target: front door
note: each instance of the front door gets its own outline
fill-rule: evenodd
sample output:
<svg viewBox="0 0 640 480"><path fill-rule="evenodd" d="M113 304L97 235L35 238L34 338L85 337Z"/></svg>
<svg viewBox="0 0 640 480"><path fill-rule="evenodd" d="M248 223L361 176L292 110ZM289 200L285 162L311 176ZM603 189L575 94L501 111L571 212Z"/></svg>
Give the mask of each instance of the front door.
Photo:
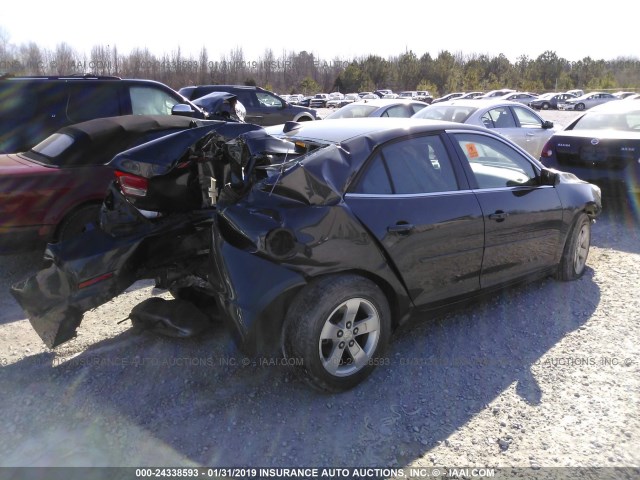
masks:
<svg viewBox="0 0 640 480"><path fill-rule="evenodd" d="M467 161L466 165L472 186L482 209L485 220L485 252L482 266L481 283L483 288L506 282L554 265L561 240L562 206L555 187L540 184L538 168L526 157L504 141L479 133L454 133L453 137Z"/></svg>

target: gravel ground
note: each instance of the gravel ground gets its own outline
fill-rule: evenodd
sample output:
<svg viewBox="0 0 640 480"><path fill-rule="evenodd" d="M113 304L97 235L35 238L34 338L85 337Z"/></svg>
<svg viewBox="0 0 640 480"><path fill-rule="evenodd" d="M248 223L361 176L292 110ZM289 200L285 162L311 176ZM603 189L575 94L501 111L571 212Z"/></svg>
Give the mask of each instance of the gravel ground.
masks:
<svg viewBox="0 0 640 480"><path fill-rule="evenodd" d="M167 295L147 282L138 282L123 295L86 315L77 338L52 351L45 348L8 292L9 285L36 270L41 258L38 254L0 257L0 389L4 401L0 414L0 466L131 466L360 467L636 467L640 467L640 323L640 226L635 205L611 203L593 228L593 243L585 276L578 281L565 283L547 279L512 289L440 315L420 315L395 335L388 352L388 361L357 389L335 396L312 391L294 376L290 366L248 361L237 352L229 335L221 326L197 339L175 340L133 331L128 321L117 325L137 303L151 295ZM544 117L566 124L572 112L551 112Z"/></svg>

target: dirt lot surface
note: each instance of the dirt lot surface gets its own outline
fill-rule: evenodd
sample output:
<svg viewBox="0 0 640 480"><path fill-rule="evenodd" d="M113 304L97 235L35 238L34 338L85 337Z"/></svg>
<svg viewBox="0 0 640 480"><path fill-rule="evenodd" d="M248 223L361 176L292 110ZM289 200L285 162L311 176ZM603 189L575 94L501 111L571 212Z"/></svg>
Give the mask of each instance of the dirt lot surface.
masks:
<svg viewBox="0 0 640 480"><path fill-rule="evenodd" d="M141 281L115 300L86 314L77 338L52 351L44 346L7 290L11 284L38 268L40 254L0 257L0 389L3 398L0 413L0 466L129 466L348 467L579 467L640 467L640 225L637 205L609 203L594 228L587 273L579 281L564 283L547 279L506 291L440 315L420 315L394 336L385 361L364 384L346 393L331 396L311 390L293 375L291 367L262 359L250 360L238 353L228 333L221 326L197 339L180 340L133 332L126 318L133 306L152 295L168 295ZM566 125L573 112L551 112L544 117ZM627 470L617 478L635 478Z"/></svg>

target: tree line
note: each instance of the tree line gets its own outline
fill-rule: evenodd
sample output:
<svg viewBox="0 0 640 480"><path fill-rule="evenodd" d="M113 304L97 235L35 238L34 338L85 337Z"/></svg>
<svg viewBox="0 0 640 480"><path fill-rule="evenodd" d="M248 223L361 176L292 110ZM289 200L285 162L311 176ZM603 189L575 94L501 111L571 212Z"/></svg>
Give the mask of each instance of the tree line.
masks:
<svg viewBox="0 0 640 480"><path fill-rule="evenodd" d="M621 57L611 60L586 58L572 62L551 51L545 51L534 59L522 54L514 64L502 54L498 55L452 53L446 50L433 57L428 53L418 56L410 50L385 59L373 54L351 59L335 58L325 61L305 51L284 51L278 54L267 48L259 59L247 59L239 46L215 60L209 57L206 47L202 48L197 58L183 55L179 48L169 54L155 55L147 49L135 49L126 54L120 52L115 45L94 45L88 54L78 52L63 41L53 50L43 49L33 42L15 46L0 34L0 75L110 75L125 78L145 78L159 81L177 89L187 85L206 84L236 84L257 85L282 94L294 93L311 94L336 91L347 93L389 88L394 91L409 90L428 90L435 96L455 91L486 91L505 87L532 92L561 91L577 88L587 91L620 89L640 91L640 59L633 57Z"/></svg>

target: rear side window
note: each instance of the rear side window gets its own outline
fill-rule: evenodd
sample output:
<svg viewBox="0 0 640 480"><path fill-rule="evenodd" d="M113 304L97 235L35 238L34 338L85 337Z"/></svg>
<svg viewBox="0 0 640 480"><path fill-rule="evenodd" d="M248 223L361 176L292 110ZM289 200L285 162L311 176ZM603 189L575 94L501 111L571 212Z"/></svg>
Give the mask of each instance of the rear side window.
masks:
<svg viewBox="0 0 640 480"><path fill-rule="evenodd" d="M33 81L7 81L0 82L0 121L6 121L27 120L39 118L46 118L63 114L67 104L67 91L64 84L59 82Z"/></svg>
<svg viewBox="0 0 640 480"><path fill-rule="evenodd" d="M1 115L1 120L17 120L28 119L35 115L37 107L37 102L32 95L29 95L29 89L25 87L29 84L7 81L0 84L0 105L2 106Z"/></svg>
<svg viewBox="0 0 640 480"><path fill-rule="evenodd" d="M508 107L499 107L490 110L483 115L481 119L484 125L488 128L512 128L516 127L515 121Z"/></svg>
<svg viewBox="0 0 640 480"><path fill-rule="evenodd" d="M131 86L129 91L132 109L132 114L137 115L170 115L173 106L179 103L179 100L162 90L153 87L145 86Z"/></svg>
<svg viewBox="0 0 640 480"><path fill-rule="evenodd" d="M97 118L116 116L120 115L120 110L118 92L118 86L114 84L83 82L78 84L70 83L68 85L69 95L67 105L67 116L72 123L81 122Z"/></svg>
<svg viewBox="0 0 640 480"><path fill-rule="evenodd" d="M357 185L354 193L377 194L412 194L433 193L458 190L458 186L449 156L439 136L428 136L407 139L384 146L372 160Z"/></svg>
<svg viewBox="0 0 640 480"><path fill-rule="evenodd" d="M389 108L381 115L384 117L400 117L400 118L409 116L406 107L403 105L397 105Z"/></svg>

